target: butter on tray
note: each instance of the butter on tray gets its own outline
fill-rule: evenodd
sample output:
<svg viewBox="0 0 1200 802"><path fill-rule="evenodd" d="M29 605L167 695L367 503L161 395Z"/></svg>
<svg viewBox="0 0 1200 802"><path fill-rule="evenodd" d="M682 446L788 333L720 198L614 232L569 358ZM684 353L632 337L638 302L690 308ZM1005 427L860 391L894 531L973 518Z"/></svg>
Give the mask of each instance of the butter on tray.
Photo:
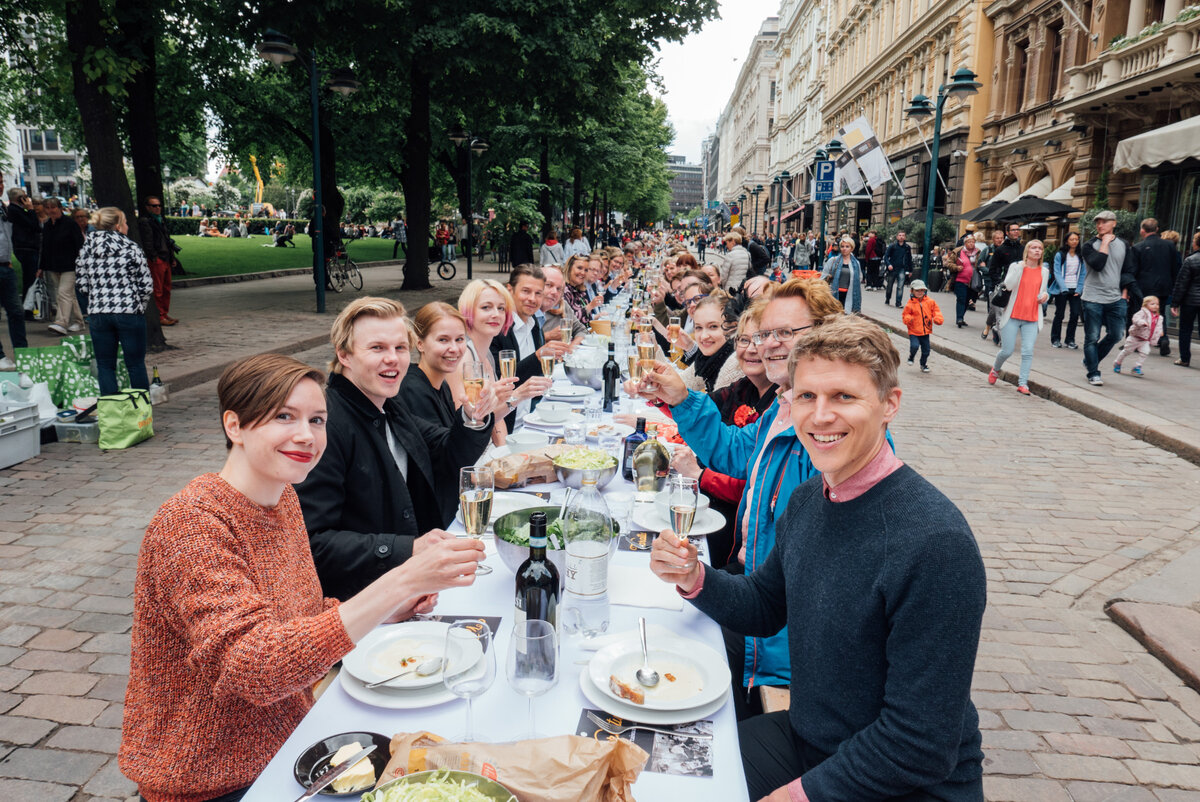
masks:
<svg viewBox="0 0 1200 802"><path fill-rule="evenodd" d="M376 778L373 763L368 759L363 759L332 782L331 786L336 793L345 793L367 789L375 783ZM358 741L340 747L330 760L330 766L338 766L348 760L364 748Z"/></svg>

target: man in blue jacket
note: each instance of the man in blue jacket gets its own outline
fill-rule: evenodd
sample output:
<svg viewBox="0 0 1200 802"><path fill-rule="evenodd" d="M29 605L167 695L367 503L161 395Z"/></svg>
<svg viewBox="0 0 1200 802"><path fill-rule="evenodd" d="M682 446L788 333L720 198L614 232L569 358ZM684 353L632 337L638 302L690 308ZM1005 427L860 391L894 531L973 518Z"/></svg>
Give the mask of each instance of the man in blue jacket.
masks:
<svg viewBox="0 0 1200 802"><path fill-rule="evenodd" d="M906 242L906 233L901 231L896 233L896 240L887 247L883 259L885 287L885 303L891 303L893 285L896 285L896 293L895 304L898 309L903 306L904 287L913 267L913 260L911 248Z"/></svg>
<svg viewBox="0 0 1200 802"><path fill-rule="evenodd" d="M738 509L734 535L742 538L743 546L738 558L747 575L766 562L775 542L775 522L796 487L816 474L805 450L798 442L789 417L791 381L787 369L788 354L797 335L830 315L842 315L842 310L825 282L815 279L793 279L777 287L763 314L759 331L754 335L770 381L780 387L778 398L757 421L742 428L723 424L717 405L705 394L688 390L673 367L664 362L638 386L644 398L669 403L681 436L703 464L718 472L748 481ZM747 637L742 643L739 636L726 632L735 684L735 709L740 720L760 711L753 689L759 685L787 686L791 680L786 629L770 637ZM734 653L741 646L742 675L739 681Z"/></svg>

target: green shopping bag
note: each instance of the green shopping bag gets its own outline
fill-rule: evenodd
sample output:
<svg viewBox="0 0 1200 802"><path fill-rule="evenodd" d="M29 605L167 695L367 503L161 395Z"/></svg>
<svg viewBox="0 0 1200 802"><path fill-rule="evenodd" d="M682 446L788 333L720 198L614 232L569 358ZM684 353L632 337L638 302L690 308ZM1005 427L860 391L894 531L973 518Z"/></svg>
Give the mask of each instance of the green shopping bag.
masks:
<svg viewBox="0 0 1200 802"><path fill-rule="evenodd" d="M26 374L34 383L45 382L56 406L60 408L64 407L64 397L61 391L61 379L65 363L71 360L64 346L59 345L37 348L14 348L14 359L20 372Z"/></svg>
<svg viewBox="0 0 1200 802"><path fill-rule="evenodd" d="M63 337L59 345L39 348L15 349L14 356L19 370L35 382L46 382L55 405L60 408L70 407L77 398L96 397L99 393L94 347L90 335ZM120 350L118 348L117 371L118 387L128 387L131 381Z"/></svg>
<svg viewBox="0 0 1200 802"><path fill-rule="evenodd" d="M97 403L97 418L99 425L99 449L124 449L146 440L153 436L152 408L147 390L137 389L127 389L113 395L101 396Z"/></svg>

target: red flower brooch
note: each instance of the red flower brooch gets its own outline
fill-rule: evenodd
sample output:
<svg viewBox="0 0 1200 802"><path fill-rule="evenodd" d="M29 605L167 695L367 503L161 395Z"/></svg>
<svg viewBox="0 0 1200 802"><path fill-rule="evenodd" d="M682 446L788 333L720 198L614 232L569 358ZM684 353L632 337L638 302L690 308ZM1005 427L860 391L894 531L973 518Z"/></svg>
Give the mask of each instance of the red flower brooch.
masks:
<svg viewBox="0 0 1200 802"><path fill-rule="evenodd" d="M740 405L734 413L733 420L738 427L744 427L749 424L755 422L759 417L758 413L752 406L746 405Z"/></svg>

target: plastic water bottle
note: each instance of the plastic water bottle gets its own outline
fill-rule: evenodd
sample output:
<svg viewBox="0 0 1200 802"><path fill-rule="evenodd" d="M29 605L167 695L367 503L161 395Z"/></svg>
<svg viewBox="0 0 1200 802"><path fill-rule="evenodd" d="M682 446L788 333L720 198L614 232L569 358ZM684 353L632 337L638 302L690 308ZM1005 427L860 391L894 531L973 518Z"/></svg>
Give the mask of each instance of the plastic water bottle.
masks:
<svg viewBox="0 0 1200 802"><path fill-rule="evenodd" d="M562 514L566 556L566 579L559 624L565 633L591 638L599 636L607 631L610 619L610 607L608 593L608 571L611 549L614 544L612 519L605 503L596 486L598 471L587 471L584 475L581 490L573 494L565 506Z"/></svg>

